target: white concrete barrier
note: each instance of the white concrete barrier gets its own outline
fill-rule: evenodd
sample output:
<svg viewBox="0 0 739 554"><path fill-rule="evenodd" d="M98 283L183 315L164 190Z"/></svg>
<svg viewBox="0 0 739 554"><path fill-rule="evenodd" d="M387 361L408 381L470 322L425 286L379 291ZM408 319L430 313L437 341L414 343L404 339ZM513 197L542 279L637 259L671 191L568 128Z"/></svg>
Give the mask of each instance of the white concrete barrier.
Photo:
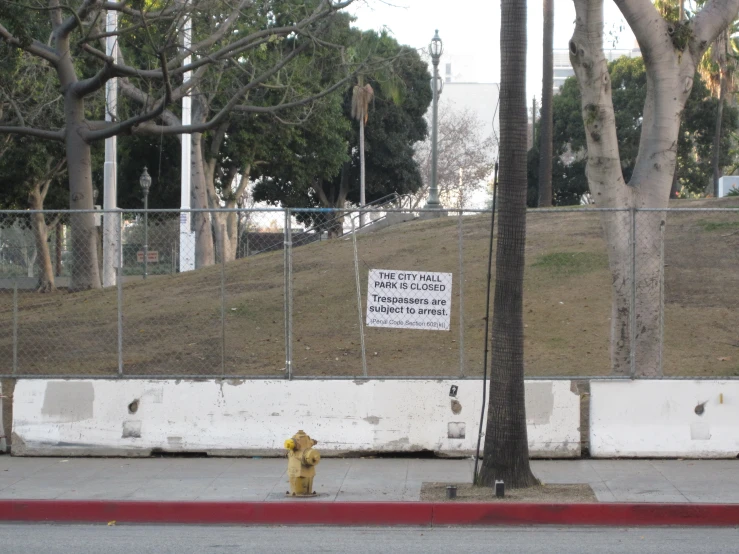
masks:
<svg viewBox="0 0 739 554"><path fill-rule="evenodd" d="M590 452L593 457L656 457L735 458L739 453L739 381L701 380L652 380L618 381L591 381L590 416Z"/></svg>
<svg viewBox="0 0 739 554"><path fill-rule="evenodd" d="M12 454L21 455L149 455L152 451L185 452L206 452L213 455L259 455L282 454L284 441L301 428L318 440L323 455L353 452L414 452L428 450L447 455L467 455L475 451L480 416L481 380L311 380L144 381L140 380L18 380L14 395ZM580 455L579 395L571 391L571 381L534 381L525 383L530 454L541 457L575 457ZM456 397L449 396L454 385Z"/></svg>

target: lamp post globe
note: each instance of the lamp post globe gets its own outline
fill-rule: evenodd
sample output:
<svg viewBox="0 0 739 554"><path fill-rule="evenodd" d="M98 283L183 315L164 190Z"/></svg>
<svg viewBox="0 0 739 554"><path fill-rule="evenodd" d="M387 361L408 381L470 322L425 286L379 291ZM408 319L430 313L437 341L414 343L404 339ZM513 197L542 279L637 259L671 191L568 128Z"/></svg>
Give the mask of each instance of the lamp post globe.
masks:
<svg viewBox="0 0 739 554"><path fill-rule="evenodd" d="M139 180L140 185L144 195L144 231L143 260L144 264L143 279L146 280L148 273L148 197L152 181L151 177L148 173L147 167L145 166Z"/></svg>

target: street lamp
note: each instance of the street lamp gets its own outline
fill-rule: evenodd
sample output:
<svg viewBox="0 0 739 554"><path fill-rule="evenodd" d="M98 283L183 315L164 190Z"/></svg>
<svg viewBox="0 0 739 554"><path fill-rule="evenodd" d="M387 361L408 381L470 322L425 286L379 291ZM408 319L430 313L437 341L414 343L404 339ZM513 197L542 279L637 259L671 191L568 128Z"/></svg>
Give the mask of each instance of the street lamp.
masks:
<svg viewBox="0 0 739 554"><path fill-rule="evenodd" d="M143 275L144 281L147 277L148 271L148 196L152 180L145 166L139 181L142 190L144 194L144 221L145 225L144 234L144 270Z"/></svg>
<svg viewBox="0 0 739 554"><path fill-rule="evenodd" d="M433 77L431 85L433 93L432 114L432 155L431 178L429 193L429 198L425 208L430 209L442 209L439 199L437 181L438 139L438 100L443 88L443 84L439 76L438 69L440 58L443 52L443 44L437 29L430 43L429 49L433 66Z"/></svg>

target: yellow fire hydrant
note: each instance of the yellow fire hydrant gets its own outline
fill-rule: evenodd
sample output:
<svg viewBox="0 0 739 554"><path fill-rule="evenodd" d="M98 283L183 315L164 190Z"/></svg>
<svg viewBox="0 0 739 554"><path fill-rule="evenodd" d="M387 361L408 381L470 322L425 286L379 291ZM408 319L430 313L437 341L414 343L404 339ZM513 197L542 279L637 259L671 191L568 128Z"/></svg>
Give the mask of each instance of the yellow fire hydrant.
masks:
<svg viewBox="0 0 739 554"><path fill-rule="evenodd" d="M315 474L315 466L320 462L320 454L317 449L312 448L318 441L311 439L304 431L299 430L293 437L285 441L285 447L288 451L288 473L290 488L289 494L293 496L309 496L317 494L313 491L313 481Z"/></svg>

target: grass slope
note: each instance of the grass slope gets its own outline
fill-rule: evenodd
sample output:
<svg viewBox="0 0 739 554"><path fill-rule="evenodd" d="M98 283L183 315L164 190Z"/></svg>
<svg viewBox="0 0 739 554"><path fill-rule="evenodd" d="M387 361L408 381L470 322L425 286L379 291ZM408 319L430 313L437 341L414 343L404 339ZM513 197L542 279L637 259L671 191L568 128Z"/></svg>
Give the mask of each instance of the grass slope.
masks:
<svg viewBox="0 0 739 554"><path fill-rule="evenodd" d="M225 361L221 362L220 266L124 285L124 374L217 376L223 374L280 377L285 368L283 274L283 252L273 252L235 261L226 266ZM525 296L526 370L529 375L606 375L609 371L610 277L598 214L578 213L532 213L528 217L527 263ZM709 376L739 375L739 213L691 213L669 215L665 234L666 290L664 366L666 375ZM366 328L366 352L370 376L457 375L460 371L458 221L452 218L403 224L358 238L362 290L365 295L369 268L453 272L452 332ZM359 328L351 240L336 240L294 248L294 370L297 375L361 375ZM21 294L19 302L19 373L116 375L117 369L117 313L115 289L80 293ZM481 374L483 345L485 286L489 217L473 216L463 218L464 304L464 368L467 375ZM12 294L0 293L0 354L4 373L10 373L12 360ZM739 206L739 200L728 199L717 202L677 202L674 207Z"/></svg>

